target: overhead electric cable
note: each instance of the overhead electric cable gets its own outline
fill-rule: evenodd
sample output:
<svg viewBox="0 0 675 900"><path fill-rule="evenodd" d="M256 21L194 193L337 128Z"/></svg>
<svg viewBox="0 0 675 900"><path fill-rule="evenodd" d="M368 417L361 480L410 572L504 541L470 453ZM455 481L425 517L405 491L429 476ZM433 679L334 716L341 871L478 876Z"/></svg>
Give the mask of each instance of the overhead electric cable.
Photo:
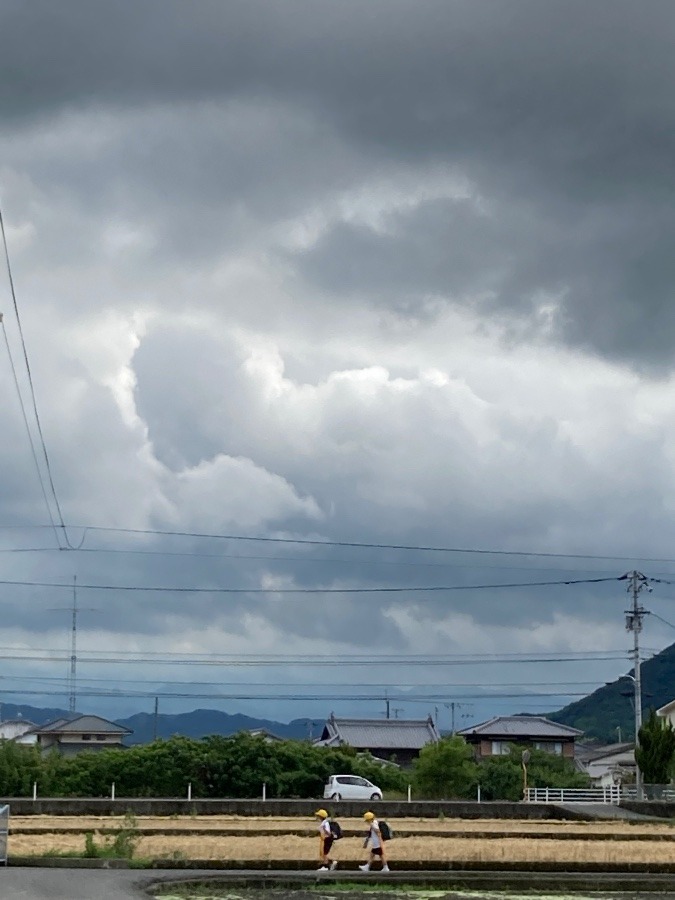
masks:
<svg viewBox="0 0 675 900"><path fill-rule="evenodd" d="M2 314L0 312L0 326L2 330L15 388L22 416L28 439L32 457L36 470L41 491L57 544L58 549L61 550L61 543L49 500L47 494L43 476L28 419L25 406L9 341Z"/></svg>
<svg viewBox="0 0 675 900"><path fill-rule="evenodd" d="M669 627L675 629L675 625L658 614L651 610L647 614L656 619L660 621Z"/></svg>
<svg viewBox="0 0 675 900"><path fill-rule="evenodd" d="M437 666L450 667L458 667L472 665L541 664L587 661L611 661L625 658L625 654L616 657L565 655L554 657L534 657L526 659L498 658L454 659L425 659L409 660L393 658L368 658L356 660L345 658L337 660L299 658L295 660L264 659L252 660L245 659L201 658L188 658L149 656L99 656L93 657L83 652L78 658L79 664L162 665L175 666L224 667L233 668L290 665L297 667L331 667L344 668L348 666L368 667L387 666L428 668ZM55 651L53 655L3 653L3 660L54 662L70 661L69 655L64 655L64 651Z"/></svg>
<svg viewBox="0 0 675 900"><path fill-rule="evenodd" d="M675 557L654 557L625 555L549 552L530 550L511 550L482 548L394 544L331 540L327 539L311 539L232 534L207 533L153 529L136 529L110 526L74 524L70 523L65 527L84 532L92 531L138 535L171 536L218 540L249 541L317 546L337 546L370 549L383 549L407 551L486 555L562 559L577 559L622 562L628 561L662 563L675 563ZM50 526L36 524L0 524L0 530L39 530ZM65 548L73 551L82 549L82 543L77 546Z"/></svg>
<svg viewBox="0 0 675 900"><path fill-rule="evenodd" d="M624 580L625 576L511 583L481 584L471 585L366 587L350 588L252 588L236 587L224 588L156 586L95 584L82 584L77 587L82 590L93 590L131 592L221 594L253 594L257 595L282 594L365 594L388 593L430 593L512 588L520 588L604 583ZM10 580L0 580L0 584L10 586L58 588L69 588L68 583Z"/></svg>
<svg viewBox="0 0 675 900"><path fill-rule="evenodd" d="M148 556L200 558L227 560L250 560L264 562L281 562L314 564L323 563L359 566L417 568L460 569L486 569L512 572L516 571L545 572L549 570L543 566L493 565L479 562L466 563L391 560L385 559L360 559L344 557L317 556L278 555L260 554L208 553L196 551L154 550L137 549L128 547L78 547L73 548L73 552L84 554L114 554ZM64 548L42 547L13 547L0 549L0 554L25 553L55 553ZM611 570L608 569L572 568L562 568L556 565L555 572L593 573Z"/></svg>
<svg viewBox="0 0 675 900"><path fill-rule="evenodd" d="M377 543L354 541L282 537L210 533L155 529L137 529L111 526L89 525L70 525L69 527L85 531L92 531L138 535L186 537L200 539L246 541L317 546L336 546L369 549L381 549L441 553L455 553L542 558L583 559L594 560L619 561L624 562L628 559L643 562L675 562L675 558L660 558L571 553L458 547Z"/></svg>
<svg viewBox="0 0 675 900"><path fill-rule="evenodd" d="M7 272L11 296L21 344L26 371L34 416L46 469L47 476L57 515L59 526L62 530L65 543L69 549L74 549L70 543L55 486L49 457L45 441L38 409L32 374L19 309L15 288L2 210L0 205L0 232L2 239Z"/></svg>
<svg viewBox="0 0 675 900"><path fill-rule="evenodd" d="M168 699L211 699L249 701L262 700L371 702L389 699L399 702L442 702L457 697L462 700L535 698L564 697L585 697L584 693L540 693L536 692L509 694L448 694L402 697L397 695L393 697L383 694L356 695L350 694L261 694L181 692L143 691L124 691L93 689L84 689L78 692L79 696L114 697L120 698L137 697L158 697ZM37 690L6 689L3 686L3 694L13 694L47 696L65 696L68 692L45 689Z"/></svg>
<svg viewBox="0 0 675 900"><path fill-rule="evenodd" d="M317 682L316 679L292 682L272 681L207 681L136 678L115 678L115 684L147 685L148 690L156 690L152 685L193 687L198 688L212 687L217 688L229 687L242 689L247 688L294 688L311 687L315 689L324 687L333 689L366 688L397 689L405 699L405 689L425 690L440 689L447 691L487 688L514 688L518 687L531 688L532 682L480 682L448 683L446 679L435 683L424 682L380 681L376 682L361 680L357 682L339 681ZM67 690L69 686L69 676L30 675L17 674L0 676L0 683L16 681L25 682L35 682L62 686ZM537 681L537 687L601 687L597 681L581 681L545 682ZM110 677L80 677L79 684L85 687L90 684L109 683Z"/></svg>
<svg viewBox="0 0 675 900"><path fill-rule="evenodd" d="M559 697L585 697L587 694L566 692L560 693L537 692L502 694L432 694L404 696L385 694L265 694L213 693L151 690L143 691L118 691L113 688L85 688L77 692L79 697L161 697L174 700L284 700L288 701L317 700L329 700L350 702L378 701L388 699L403 703L429 703L446 701L452 697L456 697L461 700L504 699ZM3 693L61 696L67 695L67 690L7 689L3 687Z"/></svg>

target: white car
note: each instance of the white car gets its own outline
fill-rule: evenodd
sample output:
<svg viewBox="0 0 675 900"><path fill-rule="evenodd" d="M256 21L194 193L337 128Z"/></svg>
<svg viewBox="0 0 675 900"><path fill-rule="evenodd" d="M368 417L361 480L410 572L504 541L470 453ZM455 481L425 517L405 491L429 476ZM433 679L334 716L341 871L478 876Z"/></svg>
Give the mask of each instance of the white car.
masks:
<svg viewBox="0 0 675 900"><path fill-rule="evenodd" d="M324 788L323 798L338 801L342 799L351 800L382 800L382 792L380 788L364 778L353 775L331 775Z"/></svg>

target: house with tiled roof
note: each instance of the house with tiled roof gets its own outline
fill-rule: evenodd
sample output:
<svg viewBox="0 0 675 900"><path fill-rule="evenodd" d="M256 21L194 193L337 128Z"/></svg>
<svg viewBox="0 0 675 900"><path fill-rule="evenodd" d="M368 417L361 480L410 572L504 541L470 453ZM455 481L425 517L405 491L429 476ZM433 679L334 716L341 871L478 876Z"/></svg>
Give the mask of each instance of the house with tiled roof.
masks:
<svg viewBox="0 0 675 900"><path fill-rule="evenodd" d="M635 776L635 748L633 742L624 742L600 746L595 745L587 746L581 744L577 746L575 756L575 764L580 772L588 775L594 787L610 787L618 783L633 780Z"/></svg>
<svg viewBox="0 0 675 900"><path fill-rule="evenodd" d="M496 716L489 720L469 727L458 732L473 748L477 759L508 754L513 744L527 748L541 750L571 759L575 756L575 741L583 735L583 731L556 723L542 716Z"/></svg>
<svg viewBox="0 0 675 900"><path fill-rule="evenodd" d="M14 741L19 737L37 727L35 723L27 719L20 718L8 719L0 722L0 740L5 740Z"/></svg>
<svg viewBox="0 0 675 900"><path fill-rule="evenodd" d="M367 751L377 758L395 762L403 766L408 765L418 756L421 749L429 744L438 742L441 738L431 718L418 720L337 718L332 713L324 727L320 739L314 743L323 746L332 746L337 747L347 745L361 751Z"/></svg>
<svg viewBox="0 0 675 900"><path fill-rule="evenodd" d="M73 756L80 752L106 749L121 748L124 737L132 733L129 729L95 715L79 715L72 718L61 718L41 726L37 726L14 739L16 743L37 745L42 752L46 753L54 750L64 756Z"/></svg>

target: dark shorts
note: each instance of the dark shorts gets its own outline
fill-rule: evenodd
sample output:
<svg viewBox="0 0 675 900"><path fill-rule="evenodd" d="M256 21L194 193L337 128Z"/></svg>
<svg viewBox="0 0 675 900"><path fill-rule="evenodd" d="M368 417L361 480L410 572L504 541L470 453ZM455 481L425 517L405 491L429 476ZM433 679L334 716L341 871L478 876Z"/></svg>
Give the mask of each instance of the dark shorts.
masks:
<svg viewBox="0 0 675 900"><path fill-rule="evenodd" d="M327 855L330 851L334 842L334 837L328 837L323 839L323 855Z"/></svg>
<svg viewBox="0 0 675 900"><path fill-rule="evenodd" d="M376 847L378 848L373 848L371 849L371 853L372 855L381 857L382 855L382 848L380 847Z"/></svg>

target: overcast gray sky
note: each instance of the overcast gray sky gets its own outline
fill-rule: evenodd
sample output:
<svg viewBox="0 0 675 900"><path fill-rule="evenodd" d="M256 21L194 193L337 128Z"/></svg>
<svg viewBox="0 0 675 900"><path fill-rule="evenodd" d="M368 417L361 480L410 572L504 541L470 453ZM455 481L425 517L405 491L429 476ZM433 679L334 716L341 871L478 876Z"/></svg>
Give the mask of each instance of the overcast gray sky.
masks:
<svg viewBox="0 0 675 900"><path fill-rule="evenodd" d="M454 585L619 575L635 565L653 576L675 571L675 562L641 562L637 557L674 557L675 165L675 8L670 0L332 0L116 0L0 0L0 196L35 387L62 512L68 524L618 557L608 561L325 548L87 532L81 552L1 553L5 580L271 589L269 594L209 595L80 591L80 649L147 653L502 653L557 654L626 648L623 585L426 594L289 596L273 588ZM474 690L455 685L562 682L584 692L629 668L619 656L612 661L524 666L231 669L81 664L80 675L131 691L179 680L335 683L425 684L450 701ZM45 525L48 520L2 346L0 525ZM5 586L0 643L4 647L68 648L68 590ZM381 709L383 704L212 703L207 699L174 707L213 705L280 717ZM547 696L474 703L474 714L556 708L565 701ZM2 528L1 550L56 546L51 531ZM0 305L17 366L22 355L6 277L2 276ZM6 675L63 676L67 665L6 662ZM644 642L653 651L672 642L672 629L650 619ZM649 597L652 608L671 621L675 588L662 586ZM103 712L135 711L148 699L80 703ZM405 706L405 716L429 712L425 703Z"/></svg>

